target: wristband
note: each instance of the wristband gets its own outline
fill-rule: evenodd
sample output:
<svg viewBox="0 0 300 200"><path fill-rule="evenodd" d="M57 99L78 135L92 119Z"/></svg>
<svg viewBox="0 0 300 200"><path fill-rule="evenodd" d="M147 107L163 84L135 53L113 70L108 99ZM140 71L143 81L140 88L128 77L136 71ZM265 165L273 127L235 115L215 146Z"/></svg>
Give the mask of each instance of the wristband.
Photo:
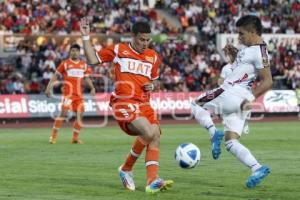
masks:
<svg viewBox="0 0 300 200"><path fill-rule="evenodd" d="M83 41L87 41L90 40L90 36L88 35L83 35L82 38Z"/></svg>
<svg viewBox="0 0 300 200"><path fill-rule="evenodd" d="M154 84L152 82L151 84L151 90L152 92L155 88Z"/></svg>

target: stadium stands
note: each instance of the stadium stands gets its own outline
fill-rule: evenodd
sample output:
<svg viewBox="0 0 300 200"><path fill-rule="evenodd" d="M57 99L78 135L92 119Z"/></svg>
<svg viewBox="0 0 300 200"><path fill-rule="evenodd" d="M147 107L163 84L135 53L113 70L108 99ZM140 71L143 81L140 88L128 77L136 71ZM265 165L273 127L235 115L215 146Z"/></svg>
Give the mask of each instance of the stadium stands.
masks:
<svg viewBox="0 0 300 200"><path fill-rule="evenodd" d="M37 35L42 34L51 34L65 36L69 34L79 34L79 19L84 16L89 16L92 22L92 32L96 34L103 34L107 35L118 34L123 35L129 32L132 23L138 20L145 20L150 21L154 33L181 36L162 41L154 41L152 45L160 54L162 59L161 72L161 91L192 91L207 90L216 86L221 67L225 64L222 54L216 47L216 33L234 33L235 20L242 15L252 13L260 16L263 21L264 32L271 33L283 33L287 34L300 33L300 4L296 1L276 1L260 0L253 4L252 1L238 1L234 0L218 1L198 1L189 0L173 1L157 1L157 8L173 16L173 20L180 22L182 28L176 29L167 21L159 16L155 9L145 10L139 10L139 0L121 0L117 2L106 0L85 0L78 3L66 3L69 1L33 1L29 3L22 1L9 1L0 3L0 33ZM59 43L51 40L33 43L25 40L19 44L13 58L0 58L0 94L42 93L46 85L59 62L67 56L71 40L65 40ZM300 88L300 40L295 40L292 44L286 45L273 40L269 45L269 52L272 58L271 67L274 78L274 88L285 89L293 89ZM105 64L94 68L94 73L103 75L101 79L94 79L97 92L109 92L113 90L112 82L113 76L110 65ZM94 41L98 49L107 45L107 41Z"/></svg>

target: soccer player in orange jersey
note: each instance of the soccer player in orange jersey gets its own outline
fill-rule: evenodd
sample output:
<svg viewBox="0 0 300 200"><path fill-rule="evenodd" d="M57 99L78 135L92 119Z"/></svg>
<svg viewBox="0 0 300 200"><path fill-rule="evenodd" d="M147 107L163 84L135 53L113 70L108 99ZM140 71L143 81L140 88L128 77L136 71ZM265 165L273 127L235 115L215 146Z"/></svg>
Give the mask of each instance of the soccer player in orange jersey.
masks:
<svg viewBox="0 0 300 200"><path fill-rule="evenodd" d="M81 128L81 124L84 110L83 89L83 80L85 80L90 89L91 95L95 95L95 89L93 85L92 81L89 76L90 72L87 65L85 61L79 59L80 53L80 46L77 44L75 44L70 47L70 58L65 60L61 62L56 71L54 75L49 82L45 92L48 98L51 96L51 92L53 85L61 75L63 78L63 95L61 112L59 116L55 120L52 132L50 139L50 144L55 144L57 139L58 131L61 127L67 115L68 111L72 111L76 113L76 118L73 125L73 135L71 143L76 144L80 144L81 142L78 137Z"/></svg>
<svg viewBox="0 0 300 200"><path fill-rule="evenodd" d="M110 62L114 62L115 78L115 91L111 94L110 105L118 122L121 129L129 135L136 136L136 138L126 160L119 168L119 174L124 187L129 190L134 191L135 186L132 174L132 170L133 166L145 147L146 147L145 163L147 172L147 184L145 189L147 193L155 193L169 188L174 182L170 180L164 180L158 177L159 163L159 155L160 133L161 133L157 116L149 102L150 96L150 92L155 89L155 85L153 81L159 78L159 70L160 60L158 55L155 51L148 48L150 41L150 36L151 30L149 24L144 22L138 22L133 25L132 30L132 40L129 44L123 43L119 43L97 51L91 46L89 35L90 31L89 21L84 17L80 23L81 31L83 38L83 45L88 63L93 65L99 63Z"/></svg>

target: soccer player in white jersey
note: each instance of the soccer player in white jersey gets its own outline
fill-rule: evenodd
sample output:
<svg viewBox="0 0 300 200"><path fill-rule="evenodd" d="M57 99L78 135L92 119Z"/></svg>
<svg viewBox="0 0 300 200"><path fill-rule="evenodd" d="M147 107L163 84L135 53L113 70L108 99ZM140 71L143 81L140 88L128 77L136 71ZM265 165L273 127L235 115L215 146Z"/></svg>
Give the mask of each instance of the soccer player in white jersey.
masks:
<svg viewBox="0 0 300 200"><path fill-rule="evenodd" d="M261 37L262 29L261 21L257 16L247 15L240 18L236 23L239 42L246 46L237 52L236 58L232 66L232 72L225 79L223 84L218 88L198 97L192 104L192 111L196 119L201 125L207 129L211 136L212 148L212 154L214 159L218 159L221 152L220 146L224 136L223 131L216 129L209 112L217 113L221 115L224 121L225 143L226 149L236 157L244 164L251 169L252 173L246 181L246 186L251 189L261 182L270 172L269 167L261 165L247 148L238 141L240 137L243 129L247 114L251 108L251 102L271 88L272 84L272 80L269 63L266 45ZM251 86L258 75L260 83L252 92ZM237 49L231 45L225 47L231 54Z"/></svg>
<svg viewBox="0 0 300 200"><path fill-rule="evenodd" d="M222 85L227 76L232 73L233 69L233 64L237 55L238 49L233 47L229 45L226 45L226 48L223 49L226 57L227 57L228 61L228 63L222 67L222 68L219 79L218 80L218 85ZM244 125L243 132L243 133L248 134L249 132L249 128L247 119ZM249 110L249 113L245 113L249 119L251 114L251 113Z"/></svg>

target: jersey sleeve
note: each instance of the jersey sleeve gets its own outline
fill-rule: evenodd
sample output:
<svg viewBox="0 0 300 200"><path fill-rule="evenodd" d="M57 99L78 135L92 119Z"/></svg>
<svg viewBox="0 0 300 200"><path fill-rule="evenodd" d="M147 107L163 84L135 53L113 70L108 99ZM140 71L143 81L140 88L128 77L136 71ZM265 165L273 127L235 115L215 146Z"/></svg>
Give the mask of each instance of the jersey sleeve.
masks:
<svg viewBox="0 0 300 200"><path fill-rule="evenodd" d="M64 61L60 63L56 70L58 73L62 75L65 71L65 68L66 62Z"/></svg>
<svg viewBox="0 0 300 200"><path fill-rule="evenodd" d="M99 62L101 63L108 62L112 62L114 59L116 55L116 45L112 45L110 46L109 46L105 48L101 49L101 50L96 52L96 57L97 57Z"/></svg>
<svg viewBox="0 0 300 200"><path fill-rule="evenodd" d="M257 56L256 57L253 61L254 63L255 69L262 69L266 67L269 67L269 58L267 50L267 46L264 44L265 45L260 45L259 48L259 52L256 53Z"/></svg>
<svg viewBox="0 0 300 200"><path fill-rule="evenodd" d="M223 67L220 74L220 77L224 79L232 72L231 68L231 64L227 63L229 64L227 64L224 66Z"/></svg>
<svg viewBox="0 0 300 200"><path fill-rule="evenodd" d="M155 55L155 59L153 60L155 60L151 73L151 80L155 80L159 78L159 67L161 63L161 61L158 55Z"/></svg>

